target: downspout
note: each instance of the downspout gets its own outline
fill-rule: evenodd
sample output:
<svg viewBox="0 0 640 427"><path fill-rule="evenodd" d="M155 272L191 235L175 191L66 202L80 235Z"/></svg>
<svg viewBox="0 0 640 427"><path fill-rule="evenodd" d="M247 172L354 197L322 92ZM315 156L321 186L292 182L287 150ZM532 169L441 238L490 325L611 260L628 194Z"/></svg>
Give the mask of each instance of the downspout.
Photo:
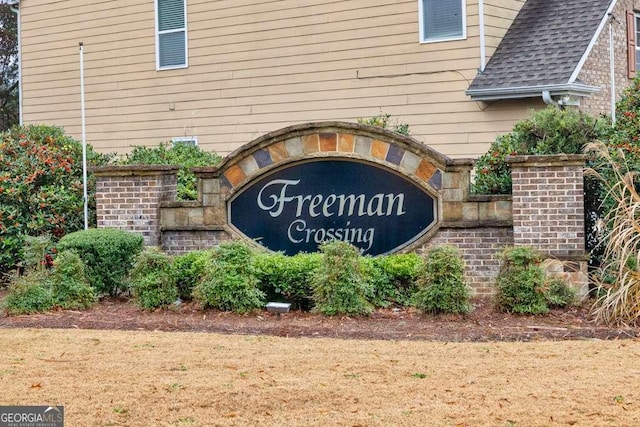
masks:
<svg viewBox="0 0 640 427"><path fill-rule="evenodd" d="M486 55L485 34L484 11L484 0L478 0L479 18L479 36L480 42L479 40L480 46L480 66L479 71L480 73L484 72L486 63Z"/></svg>
<svg viewBox="0 0 640 427"><path fill-rule="evenodd" d="M616 121L616 94L615 71L615 61L614 42L613 21L615 19L612 14L609 23L609 35L610 67L611 96L611 115L612 125L615 125Z"/></svg>
<svg viewBox="0 0 640 427"><path fill-rule="evenodd" d="M548 105L552 105L557 107L559 106L558 102L553 99L549 91L546 90L542 92L542 99L544 103Z"/></svg>
<svg viewBox="0 0 640 427"><path fill-rule="evenodd" d="M17 24L17 36L18 58L18 78L19 100L19 123L22 127L23 123L23 106L22 75L22 61L21 38L21 23L20 14L19 3L15 3L10 6L10 10L16 14ZM15 8L14 4L19 6Z"/></svg>

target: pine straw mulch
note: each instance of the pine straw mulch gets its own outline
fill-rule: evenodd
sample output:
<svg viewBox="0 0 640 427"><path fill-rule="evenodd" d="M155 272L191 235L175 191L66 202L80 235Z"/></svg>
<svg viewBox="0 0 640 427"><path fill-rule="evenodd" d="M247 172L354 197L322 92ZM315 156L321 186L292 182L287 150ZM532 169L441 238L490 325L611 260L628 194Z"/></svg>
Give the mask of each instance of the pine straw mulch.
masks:
<svg viewBox="0 0 640 427"><path fill-rule="evenodd" d="M528 316L500 313L496 311L490 299L477 299L473 301L474 310L466 315L425 315L413 309L401 308L379 309L369 317L327 316L312 313L296 311L281 315L271 314L261 309L244 315L208 310L203 311L195 303L184 303L164 310L144 311L137 307L132 299L104 299L91 309L81 311L61 310L38 314L0 317L0 328L77 328L84 329L209 332L227 334L264 335L295 337L324 337L354 339L411 340L450 342L519 341L594 339L623 339L640 337L640 327L616 327L596 324L590 314L589 303L562 310L553 310L545 316Z"/></svg>

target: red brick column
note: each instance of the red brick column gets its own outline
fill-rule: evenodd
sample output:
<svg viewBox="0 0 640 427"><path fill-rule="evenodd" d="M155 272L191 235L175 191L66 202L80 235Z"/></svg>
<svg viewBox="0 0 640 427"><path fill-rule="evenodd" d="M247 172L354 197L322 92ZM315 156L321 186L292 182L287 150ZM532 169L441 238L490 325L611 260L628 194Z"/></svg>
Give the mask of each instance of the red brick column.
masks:
<svg viewBox="0 0 640 427"><path fill-rule="evenodd" d="M524 245L533 246L548 256L548 260L553 260L548 269L555 273L560 273L577 288L580 296L585 296L588 290L587 265L588 257L585 246L584 201L583 172L586 156L582 155L555 155L551 156L515 156L506 158L511 165L513 185L512 193L513 237L515 246Z"/></svg>
<svg viewBox="0 0 640 427"><path fill-rule="evenodd" d="M148 165L131 165L129 166L108 166L93 168L93 172L96 179L96 198L97 226L129 230L141 234L144 238L145 245L156 246L161 245L160 216L160 202L175 200L177 191L177 172L180 167L172 166Z"/></svg>

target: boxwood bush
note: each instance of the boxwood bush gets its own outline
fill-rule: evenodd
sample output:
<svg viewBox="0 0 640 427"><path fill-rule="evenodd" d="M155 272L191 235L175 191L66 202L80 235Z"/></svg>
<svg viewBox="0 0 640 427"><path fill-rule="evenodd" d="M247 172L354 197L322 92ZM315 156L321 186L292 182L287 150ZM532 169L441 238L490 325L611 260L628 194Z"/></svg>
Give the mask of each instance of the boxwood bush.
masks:
<svg viewBox="0 0 640 427"><path fill-rule="evenodd" d="M186 301L191 300L194 288L204 275L208 263L212 261L213 251L209 250L198 250L174 257L171 272L172 279L177 288L179 298Z"/></svg>
<svg viewBox="0 0 640 427"><path fill-rule="evenodd" d="M344 314L349 315L369 315L373 308L367 299L366 295L371 293L370 285L367 281L361 267L361 256L359 250L348 242L338 241L332 241L320 244L320 251L322 255L322 262L320 267L314 275L312 283L313 288L314 310L323 314L330 315Z"/></svg>
<svg viewBox="0 0 640 427"><path fill-rule="evenodd" d="M143 236L123 230L104 228L79 231L66 235L58 243L58 250L72 250L79 254L86 267L87 276L91 285L99 295L108 295L115 296L128 289L126 277L133 264L135 257L143 248Z"/></svg>
<svg viewBox="0 0 640 427"><path fill-rule="evenodd" d="M452 246L445 245L431 249L428 253L418 283L418 290L414 296L415 306L425 313L437 314L442 313L452 313L457 314L470 312L470 290L464 280L464 263L460 251Z"/></svg>
<svg viewBox="0 0 640 427"><path fill-rule="evenodd" d="M161 252L156 248L147 248L136 256L134 264L129 276L130 282L137 304L144 309L148 310L167 306L175 302L178 297L178 290L172 275L172 259L166 254Z"/></svg>
<svg viewBox="0 0 640 427"><path fill-rule="evenodd" d="M403 306L410 304L411 298L416 289L416 281L422 268L423 262L421 257L414 253L385 255L372 257L368 256L362 258L362 269L369 284L370 284L368 298L375 306L382 307L387 307L392 304Z"/></svg>
<svg viewBox="0 0 640 427"><path fill-rule="evenodd" d="M245 243L237 241L223 243L213 250L212 261L207 264L203 278L196 286L193 293L194 299L202 304L204 308L216 308L222 310L243 313L264 305L264 294L258 287L258 282L253 261L253 250Z"/></svg>
<svg viewBox="0 0 640 427"><path fill-rule="evenodd" d="M321 256L317 253L303 253L292 256L287 256L281 253L263 253L256 255L254 261L255 271L260 284L260 288L265 294L269 301L286 302L291 303L294 309L308 310L312 308L313 302L312 297L313 287L312 282L314 274L321 264Z"/></svg>
<svg viewBox="0 0 640 427"><path fill-rule="evenodd" d="M84 309L93 305L96 300L96 292L90 285L85 273L85 267L79 255L72 251L61 251L56 257L50 274L48 280L51 286L54 305L64 309Z"/></svg>

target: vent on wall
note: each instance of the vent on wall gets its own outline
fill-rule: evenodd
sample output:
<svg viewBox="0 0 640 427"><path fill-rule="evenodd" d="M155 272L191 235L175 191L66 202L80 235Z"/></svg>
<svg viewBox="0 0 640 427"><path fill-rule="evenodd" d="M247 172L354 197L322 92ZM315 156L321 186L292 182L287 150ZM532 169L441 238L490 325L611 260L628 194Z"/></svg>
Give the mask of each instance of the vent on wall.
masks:
<svg viewBox="0 0 640 427"><path fill-rule="evenodd" d="M198 145L198 140L197 136L190 136L186 137L178 137L172 138L171 142L174 146L178 144L183 144L187 145L196 146Z"/></svg>

